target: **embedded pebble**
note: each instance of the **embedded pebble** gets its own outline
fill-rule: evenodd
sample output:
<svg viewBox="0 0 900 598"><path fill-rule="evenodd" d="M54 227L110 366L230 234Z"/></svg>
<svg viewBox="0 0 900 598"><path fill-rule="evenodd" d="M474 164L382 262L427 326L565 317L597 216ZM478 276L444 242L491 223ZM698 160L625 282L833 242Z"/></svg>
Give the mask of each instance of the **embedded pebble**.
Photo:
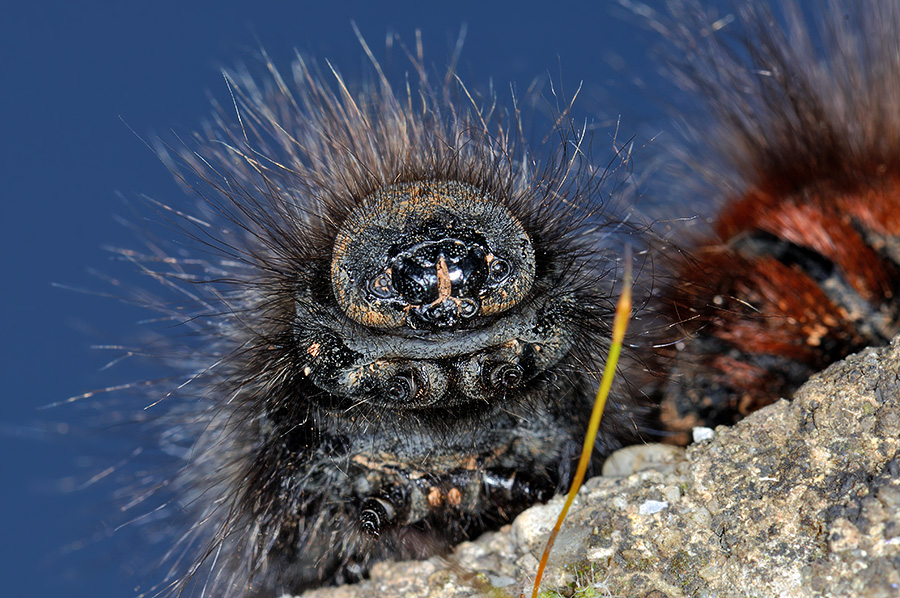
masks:
<svg viewBox="0 0 900 598"><path fill-rule="evenodd" d="M639 511L640 515L649 515L657 513L668 508L669 503L664 501L648 500L640 504Z"/></svg>
<svg viewBox="0 0 900 598"><path fill-rule="evenodd" d="M700 426L692 428L692 439L694 444L699 443L704 441L711 440L715 437L715 432L712 428Z"/></svg>

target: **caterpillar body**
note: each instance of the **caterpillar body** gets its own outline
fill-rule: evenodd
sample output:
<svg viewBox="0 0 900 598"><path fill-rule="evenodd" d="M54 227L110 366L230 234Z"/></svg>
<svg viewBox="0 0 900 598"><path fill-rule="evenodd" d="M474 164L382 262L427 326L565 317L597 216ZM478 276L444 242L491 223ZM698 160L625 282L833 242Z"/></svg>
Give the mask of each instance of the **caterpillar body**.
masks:
<svg viewBox="0 0 900 598"><path fill-rule="evenodd" d="M169 359L186 369L183 381L158 388L151 401L166 411L157 421L162 439L175 439L184 461L166 489L176 497L172 505L189 523L170 554L180 565L160 589L181 593L194 585L214 596L270 595L359 579L373 563L389 558L419 558L446 551L453 544L507 521L533 503L547 499L570 482L609 338L618 253L625 243L641 243L632 226L613 215L616 169L597 168L588 157L587 137L561 114L547 158L534 160L520 137L517 123L449 79L434 88L416 59L418 87L397 93L384 76L354 91L339 75L325 76L311 63L298 59L287 79L264 59L268 72L261 80L242 70L225 73L234 102L194 138L159 151L181 181L199 195L201 206L190 215L165 204L161 208L193 243L205 246L207 256L126 253L164 284L185 294L188 304L156 301L150 304L190 331L183 346L169 342ZM608 409L596 450L598 458L637 439L647 411L622 386Z"/></svg>
<svg viewBox="0 0 900 598"><path fill-rule="evenodd" d="M360 579L376 561L438 554L567 487L607 349L620 249L634 244L646 261L639 310L622 376L607 408L595 450L596 458L660 431L678 441L692 425L728 423L792 391L813 372L859 348L884 342L900 330L897 312L900 152L900 2L862 2L850 11L832 2L816 39L797 5L788 5L785 27L760 5L735 10L736 21L709 18L693 3L669 2L668 16L637 6L674 44L683 60L674 67L679 82L707 106L715 124L698 126L677 188L720 200L710 233L667 236L687 257L679 261L653 255L661 243L618 208L617 161L610 170L593 163L589 137L560 110L547 147L531 148L523 138L516 104L510 116L451 77L433 87L418 58L412 84L395 89L373 59L375 82L358 88L302 59L283 77L267 59L263 78L238 69L225 74L233 100L195 137L159 151L178 178L200 198L197 210L160 207L195 245L194 251L122 252L186 301L151 301L151 305L190 331L183 344L170 340L167 357L185 374L180 384L157 386L147 402L164 407L153 428L182 464L166 485L186 526L172 541L171 570L159 590L234 598L271 595Z"/></svg>
<svg viewBox="0 0 900 598"><path fill-rule="evenodd" d="M741 7L726 17L736 21L718 31L724 21L692 3L671 3L680 24L663 26L678 49L677 80L695 95L714 118L690 125L695 142L685 153L690 188L721 206L708 233L681 240L692 258L674 268L674 287L662 303L679 329L676 343L656 354L666 362L663 387L659 394L665 428L683 438L692 426L728 424L781 397L788 397L814 372L866 346L884 345L900 331L898 236L900 232L900 197L897 186L900 163L900 114L895 105L900 92L900 47L895 33L900 22L900 4L893 2L862 2L852 8L841 2L826 2L827 10L810 16L799 3L787 3L778 15L762 4Z"/></svg>

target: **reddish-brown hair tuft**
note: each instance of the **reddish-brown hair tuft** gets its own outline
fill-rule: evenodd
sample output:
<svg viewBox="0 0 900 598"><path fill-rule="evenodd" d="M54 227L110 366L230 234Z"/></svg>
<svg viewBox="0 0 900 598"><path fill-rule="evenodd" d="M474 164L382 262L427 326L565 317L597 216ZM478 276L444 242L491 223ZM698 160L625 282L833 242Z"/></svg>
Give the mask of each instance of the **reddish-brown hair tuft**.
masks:
<svg viewBox="0 0 900 598"><path fill-rule="evenodd" d="M664 310L676 324L676 335L661 352L665 379L660 391L664 423L679 434L690 426L732 423L750 411L793 393L812 373L866 346L883 344L900 331L900 82L900 1L862 1L850 7L834 1L818 14L807 14L797 2L787 2L779 14L762 5L742 6L726 19L701 9L695 2L670 1L673 19L663 24L683 59L675 68L677 82L700 97L713 121L688 123L694 139L683 151L690 176L704 181L682 185L693 196L698 189L720 208L709 234L685 240L693 258L673 266L673 289L664 297Z"/></svg>

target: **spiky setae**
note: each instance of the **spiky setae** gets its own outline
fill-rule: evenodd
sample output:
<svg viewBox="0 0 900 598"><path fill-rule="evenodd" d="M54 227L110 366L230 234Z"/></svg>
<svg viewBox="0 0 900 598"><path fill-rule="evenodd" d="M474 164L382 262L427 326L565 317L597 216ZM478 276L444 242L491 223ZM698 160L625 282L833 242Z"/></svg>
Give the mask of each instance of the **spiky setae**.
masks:
<svg viewBox="0 0 900 598"><path fill-rule="evenodd" d="M211 123L193 137L160 148L160 154L197 200L181 209L173 200L159 206L183 237L178 244L156 246L151 256L125 252L170 289L149 303L188 329L188 335L167 334L163 354L187 375L183 384L158 386L150 401L166 411L155 423L163 438L178 437L183 461L167 487L186 527L173 538L170 573L159 589L227 597L266 595L359 578L379 559L427 556L502 522L569 483L608 344L617 253L625 242L638 244L630 226L612 217L608 204L628 163L615 157L610 170L592 164L589 137L559 110L547 142L533 154L523 139L518 108L500 110L492 94L478 99L451 74L434 86L418 58L406 86L393 87L374 60L375 82L356 87L300 58L285 78L264 58L268 73L256 79L243 69L225 73L233 104L217 108ZM643 413L621 388L608 406L596 452L603 454L636 437ZM187 301L165 299L172 290Z"/></svg>

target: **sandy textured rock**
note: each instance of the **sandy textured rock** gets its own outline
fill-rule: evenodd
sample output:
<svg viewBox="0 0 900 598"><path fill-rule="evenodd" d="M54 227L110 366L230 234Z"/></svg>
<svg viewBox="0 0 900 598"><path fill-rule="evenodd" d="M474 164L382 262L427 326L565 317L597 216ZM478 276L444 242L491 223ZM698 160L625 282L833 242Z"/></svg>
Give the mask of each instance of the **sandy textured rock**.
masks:
<svg viewBox="0 0 900 598"><path fill-rule="evenodd" d="M605 470L619 475L592 479L583 488L556 545L543 588L567 596L611 596L653 598L708 597L900 597L900 339L888 348L865 351L833 366L807 383L792 402L781 401L683 451L669 447L630 448ZM358 585L308 592L306 598L346 598L368 596L460 597L530 595L530 585L547 533L562 505L562 497L524 512L511 526L461 546L447 558L422 562L381 564L372 571L371 579Z"/></svg>

